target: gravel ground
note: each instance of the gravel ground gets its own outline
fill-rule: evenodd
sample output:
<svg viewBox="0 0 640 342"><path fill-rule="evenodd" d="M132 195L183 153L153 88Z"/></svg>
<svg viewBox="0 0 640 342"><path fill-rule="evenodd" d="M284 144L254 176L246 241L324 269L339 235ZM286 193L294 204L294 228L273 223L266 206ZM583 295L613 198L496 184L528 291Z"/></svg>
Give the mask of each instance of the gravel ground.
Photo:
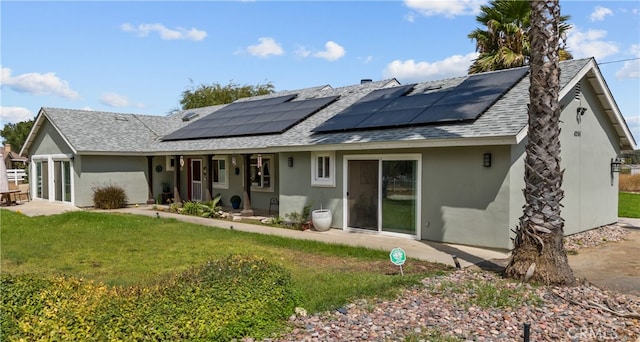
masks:
<svg viewBox="0 0 640 342"><path fill-rule="evenodd" d="M422 285L405 291L394 300L360 300L334 311L307 315L301 310L290 318L292 330L274 341L427 341L442 338L464 341L523 341L524 325L529 324L531 341L640 341L640 298L606 291L586 283L571 288L551 287L540 287L505 281L495 274L468 269L459 271L440 277L425 278ZM607 241L616 241L624 238L625 229L614 225L571 236L566 239L566 250L576 250L582 247L595 246ZM497 300L504 300L501 304L487 306L478 301L488 289L498 293Z"/></svg>

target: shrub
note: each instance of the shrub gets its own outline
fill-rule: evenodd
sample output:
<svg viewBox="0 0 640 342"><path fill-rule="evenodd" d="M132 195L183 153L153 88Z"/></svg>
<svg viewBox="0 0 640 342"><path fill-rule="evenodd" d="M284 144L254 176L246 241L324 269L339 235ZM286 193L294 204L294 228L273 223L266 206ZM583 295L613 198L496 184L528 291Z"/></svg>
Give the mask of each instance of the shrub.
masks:
<svg viewBox="0 0 640 342"><path fill-rule="evenodd" d="M199 204L199 215L203 217L212 218L216 218L220 217L221 205L220 207L221 199L221 195L219 194L214 197L215 198L211 201Z"/></svg>
<svg viewBox="0 0 640 342"><path fill-rule="evenodd" d="M113 185L109 185L98 187L93 189L93 199L94 207L100 209L115 209L124 207L126 204L126 195L125 190L121 187Z"/></svg>
<svg viewBox="0 0 640 342"><path fill-rule="evenodd" d="M199 213L200 208L198 203L196 202L186 201L188 202L184 202L182 208L178 211L182 214L189 215L198 215Z"/></svg>
<svg viewBox="0 0 640 342"><path fill-rule="evenodd" d="M78 340L87 341L126 340L130 341L153 340L167 340L229 341L250 336L257 339L266 338L281 329L299 301L300 296L292 283L290 273L281 266L256 257L232 256L190 269L178 275L168 276L154 284L126 287L109 287L102 284L71 277L55 277L47 280L29 276L0 275L2 313L0 317L0 327L4 340Z"/></svg>
<svg viewBox="0 0 640 342"><path fill-rule="evenodd" d="M304 224L309 222L310 218L311 209L311 204L306 204L303 208L302 212L294 212L285 214L285 215L294 226L298 229L300 229Z"/></svg>

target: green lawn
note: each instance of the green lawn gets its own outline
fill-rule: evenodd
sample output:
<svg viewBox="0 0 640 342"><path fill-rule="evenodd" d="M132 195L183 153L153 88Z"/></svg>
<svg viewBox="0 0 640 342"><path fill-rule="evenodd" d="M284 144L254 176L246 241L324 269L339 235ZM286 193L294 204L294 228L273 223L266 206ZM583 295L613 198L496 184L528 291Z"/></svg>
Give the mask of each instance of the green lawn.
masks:
<svg viewBox="0 0 640 342"><path fill-rule="evenodd" d="M49 297L42 294L51 291L57 296L69 296L73 300L56 302L71 305L88 301L94 304L71 310L81 317L94 317L102 325L117 317L128 317L126 313L106 314L114 310L134 306L133 312L145 312L132 316L133 321L145 315L158 315L157 321L169 318L180 320L182 316L172 317L184 311L190 318L192 312L199 312L195 306L225 307L218 295L236 302L239 297L254 299L236 319L242 327L249 326L260 331L264 318L259 314L274 311L273 307L260 308L275 297L284 296L280 304L269 304L283 310L285 305L302 306L310 313L335 308L357 298L391 296L404 287L419 283L420 279L431 274L444 272L449 267L408 259L403 278L388 259L388 252L307 241L200 226L175 220L111 213L73 212L54 216L30 218L10 211L0 210L1 239L0 243L3 290L15 294L2 299L17 301L11 304L30 312L26 288L40 293L40 298ZM221 276L215 266L199 270L206 265L216 265L222 262L231 275L205 285L206 280ZM202 310L202 317L215 326L215 319L229 319L229 314L212 317L211 310ZM187 307L172 308L177 304L168 302L174 296ZM210 295L184 298L188 294L203 292ZM162 332L159 336L172 339L179 335ZM72 276L71 280L49 280L59 276ZM244 322L253 317L261 319L260 324ZM219 288L222 280L230 282L222 292ZM255 280L250 271L255 268L260 276ZM3 329L16 328L3 320ZM270 285L263 282L270 278L277 279ZM230 329L241 336L247 331ZM273 321L263 329L273 329ZM90 314L84 312L87 306L93 310ZM236 336L232 335L197 335L202 336ZM26 282L20 275L29 275ZM190 288L178 292L176 288ZM53 329L49 326L40 330ZM25 335L32 338L38 335Z"/></svg>
<svg viewBox="0 0 640 342"><path fill-rule="evenodd" d="M640 218L640 193L635 193L619 192L619 204L618 215L619 217L636 218Z"/></svg>

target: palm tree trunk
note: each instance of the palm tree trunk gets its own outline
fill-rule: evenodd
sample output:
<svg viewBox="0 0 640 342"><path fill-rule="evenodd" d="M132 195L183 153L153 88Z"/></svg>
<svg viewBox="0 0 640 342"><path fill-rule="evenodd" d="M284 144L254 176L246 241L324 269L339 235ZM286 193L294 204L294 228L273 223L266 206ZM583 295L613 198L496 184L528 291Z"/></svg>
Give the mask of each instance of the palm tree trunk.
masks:
<svg viewBox="0 0 640 342"><path fill-rule="evenodd" d="M565 194L561 188L563 173L560 167L560 130L559 126L560 110L558 101L559 87L559 58L558 54L559 32L558 27L560 11L559 0L531 0L531 23L530 38L531 44L529 126L525 162L525 207L516 234L511 258L505 270L506 276L517 279L530 280L546 284L556 284L569 285L575 282L563 244L564 221L561 217L561 201Z"/></svg>

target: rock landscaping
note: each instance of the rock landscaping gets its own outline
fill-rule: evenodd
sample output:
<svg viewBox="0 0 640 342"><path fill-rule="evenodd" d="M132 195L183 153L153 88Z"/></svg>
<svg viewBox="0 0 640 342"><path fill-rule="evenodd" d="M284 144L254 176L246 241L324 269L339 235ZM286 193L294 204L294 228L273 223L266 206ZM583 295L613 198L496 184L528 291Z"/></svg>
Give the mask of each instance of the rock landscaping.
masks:
<svg viewBox="0 0 640 342"><path fill-rule="evenodd" d="M292 329L288 333L270 341L523 341L525 324L529 326L530 341L640 341L640 298L608 291L584 282L574 287L549 287L518 283L505 280L495 273L467 269L437 277L425 278L420 286L404 291L394 300L360 300L333 311L308 315L302 310L290 318ZM582 247L590 247L624 238L626 230L616 225L612 225L568 237L565 241L567 250L576 251Z"/></svg>

